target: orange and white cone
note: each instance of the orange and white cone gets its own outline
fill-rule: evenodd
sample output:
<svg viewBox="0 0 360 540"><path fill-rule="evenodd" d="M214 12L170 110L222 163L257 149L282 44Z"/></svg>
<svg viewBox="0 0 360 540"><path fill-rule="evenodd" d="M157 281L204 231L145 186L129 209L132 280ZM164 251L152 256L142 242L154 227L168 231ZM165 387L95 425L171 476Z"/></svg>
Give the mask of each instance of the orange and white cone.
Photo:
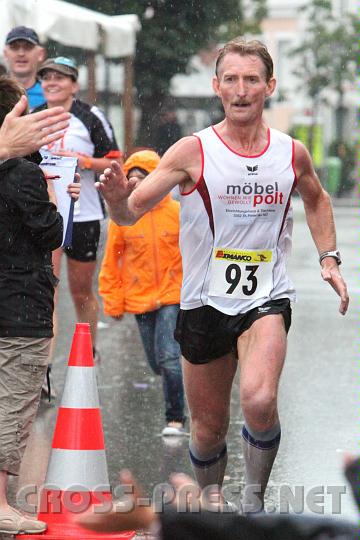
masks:
<svg viewBox="0 0 360 540"><path fill-rule="evenodd" d="M59 540L77 538L82 540L105 539L120 539L127 540L133 538L135 531L116 533L97 533L85 530L75 523L75 517L93 507L97 513L102 509L110 508L112 500L109 483L101 418L90 329L89 323L78 323L75 330L68 365L64 390L55 428L51 454L44 486L41 493L38 519L47 523L47 531L41 534L18 535L18 539L38 539Z"/></svg>

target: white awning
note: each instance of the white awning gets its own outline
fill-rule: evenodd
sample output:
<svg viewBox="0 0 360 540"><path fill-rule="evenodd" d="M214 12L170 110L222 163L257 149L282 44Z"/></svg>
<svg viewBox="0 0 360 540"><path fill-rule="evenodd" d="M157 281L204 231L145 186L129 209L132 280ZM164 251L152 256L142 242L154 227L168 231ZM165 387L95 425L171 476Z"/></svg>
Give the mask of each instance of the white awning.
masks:
<svg viewBox="0 0 360 540"><path fill-rule="evenodd" d="M4 44L7 33L15 26L23 25L33 28L38 33L42 44L48 39L54 40L64 45L77 47L92 51L98 51L108 58L120 58L130 56L135 53L136 39L136 33L141 27L138 16L133 14L127 15L109 16L60 0L0 0L0 44Z"/></svg>

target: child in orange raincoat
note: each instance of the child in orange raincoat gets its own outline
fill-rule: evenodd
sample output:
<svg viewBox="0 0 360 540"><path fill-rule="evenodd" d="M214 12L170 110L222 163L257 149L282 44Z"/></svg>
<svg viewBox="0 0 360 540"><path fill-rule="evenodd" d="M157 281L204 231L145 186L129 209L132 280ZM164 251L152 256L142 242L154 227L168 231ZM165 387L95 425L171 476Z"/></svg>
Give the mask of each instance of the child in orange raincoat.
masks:
<svg viewBox="0 0 360 540"><path fill-rule="evenodd" d="M99 276L99 292L103 299L104 313L118 319L125 313L134 313L136 318L148 362L153 371L162 377L166 414L166 425L162 432L163 436L184 434L184 396L179 346L173 336L179 307L182 276L181 257L179 249L179 203L167 195L157 206L147 213L133 226L118 226L112 220L109 224L107 242ZM158 165L160 158L156 153L150 150L142 150L131 155L124 165L124 171L128 178L135 176L140 180L146 177Z"/></svg>

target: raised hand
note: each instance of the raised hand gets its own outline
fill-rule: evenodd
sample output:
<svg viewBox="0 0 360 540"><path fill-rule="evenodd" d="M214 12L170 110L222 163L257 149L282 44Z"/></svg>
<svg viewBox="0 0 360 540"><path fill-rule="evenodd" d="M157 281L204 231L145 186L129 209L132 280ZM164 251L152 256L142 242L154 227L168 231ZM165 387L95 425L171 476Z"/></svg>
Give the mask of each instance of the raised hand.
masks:
<svg viewBox="0 0 360 540"><path fill-rule="evenodd" d="M3 123L0 129L0 159L8 159L14 157L20 157L29 154L45 145L55 141L62 136L61 130L65 129L69 123L70 114L64 111L63 107L56 107L37 112L33 114L22 116L27 108L27 100L26 96L22 96L11 112L7 114Z"/></svg>
<svg viewBox="0 0 360 540"><path fill-rule="evenodd" d="M116 161L111 161L111 167L104 170L104 173L100 175L99 181L94 184L104 198L109 208L111 218L117 223L121 225L126 225L134 223L136 220L136 216L128 209L128 199L130 195L135 188L137 183L137 178L132 178L128 180L122 169L121 165Z"/></svg>
<svg viewBox="0 0 360 540"><path fill-rule="evenodd" d="M122 169L121 165L115 161L111 161L111 167L104 170L104 174L100 175L99 181L94 184L103 196L107 203L110 205L118 203L128 198L136 185L136 180L132 179L128 180Z"/></svg>

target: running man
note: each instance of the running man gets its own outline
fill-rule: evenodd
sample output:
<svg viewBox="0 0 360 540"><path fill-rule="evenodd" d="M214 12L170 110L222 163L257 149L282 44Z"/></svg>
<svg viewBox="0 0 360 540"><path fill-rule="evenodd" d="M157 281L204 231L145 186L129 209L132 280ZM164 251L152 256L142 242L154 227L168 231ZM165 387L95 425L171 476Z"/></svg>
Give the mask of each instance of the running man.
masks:
<svg viewBox="0 0 360 540"><path fill-rule="evenodd" d="M295 298L295 291L286 273L285 263L290 250L292 226L291 194L296 187L303 200L307 221L319 255L322 278L330 284L340 297L340 313L345 315L349 302L346 285L339 271L340 255L336 248L336 235L330 197L322 188L308 152L302 143L266 125L263 117L264 101L273 94L276 84L271 56L263 43L238 38L227 43L219 52L213 84L214 91L221 100L225 113L224 120L174 144L165 154L156 170L135 188L135 182L127 179L115 162L100 178L98 188L106 200L113 220L121 224L132 224L157 203L175 186L179 184L181 195L181 221L180 242L183 264L183 280L180 311L175 335L181 346L185 388L191 416L190 456L196 477L201 487L222 483L227 460L226 438L229 422L230 395L238 357L240 369L240 399L245 422L242 433L246 486L242 501L243 510L248 512L261 510L266 486L280 442L280 424L277 405L278 386L285 358L288 331L291 321L291 303Z"/></svg>

